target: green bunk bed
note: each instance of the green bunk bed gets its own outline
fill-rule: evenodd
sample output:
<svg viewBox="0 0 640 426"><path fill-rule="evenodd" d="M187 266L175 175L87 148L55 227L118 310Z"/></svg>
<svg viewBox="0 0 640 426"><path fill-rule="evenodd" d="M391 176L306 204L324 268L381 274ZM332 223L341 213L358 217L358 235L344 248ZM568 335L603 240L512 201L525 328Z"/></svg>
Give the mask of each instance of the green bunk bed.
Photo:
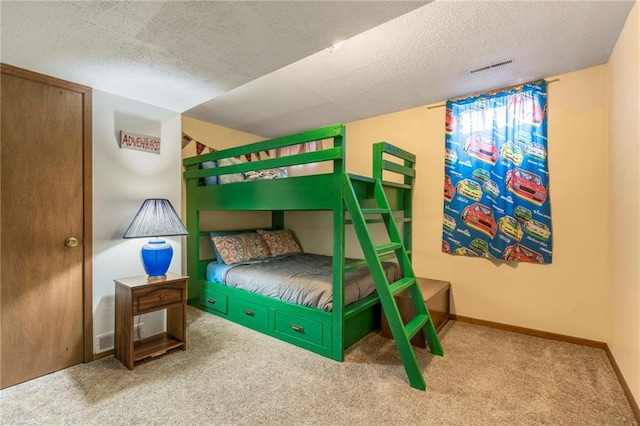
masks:
<svg viewBox="0 0 640 426"><path fill-rule="evenodd" d="M343 361L346 349L376 328L377 309L382 305L412 386L423 390L426 386L409 340L420 330L424 331L432 353L442 356L442 350L410 264L412 194L413 190L415 155L383 142L373 145L373 177L359 176L345 173L345 127L340 124L184 159L186 188L187 226L188 304L337 361ZM331 211L333 219L332 281L333 305L330 311L300 305L229 286L207 279L207 266L213 259L201 259L199 240L213 230L200 230L200 211L271 211L271 230L285 229L284 211L307 210ZM204 178L288 167L319 162L332 162L332 173L211 185L204 185ZM332 146L318 151L203 169L203 163L260 154L266 151L318 140L332 140ZM377 292L345 306L345 273L358 268L369 268ZM348 263L345 258L345 228L353 224L365 256L364 260ZM403 325L393 295L408 289L416 306L417 317ZM391 241L378 247L374 244L367 225L371 223L384 223ZM386 277L382 260L397 259L403 278L390 283ZM383 172L402 176L394 182L383 180ZM403 222L403 234L399 233L395 221Z"/></svg>

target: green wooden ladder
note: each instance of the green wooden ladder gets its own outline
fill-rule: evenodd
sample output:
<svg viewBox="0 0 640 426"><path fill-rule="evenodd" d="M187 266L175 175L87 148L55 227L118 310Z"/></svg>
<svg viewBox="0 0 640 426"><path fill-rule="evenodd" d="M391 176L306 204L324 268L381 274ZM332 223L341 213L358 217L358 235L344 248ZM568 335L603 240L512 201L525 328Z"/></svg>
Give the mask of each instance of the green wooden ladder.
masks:
<svg viewBox="0 0 640 426"><path fill-rule="evenodd" d="M443 351L434 326L417 282L408 254L402 241L380 179L374 179L374 198L377 208L362 208L351 181L356 177L344 174L343 187L344 199L371 274L383 309L408 377L411 387L422 390L426 390L426 384L410 341L420 330L424 330L427 343L432 354L443 356ZM394 296L404 290L408 290L417 314L405 325L402 320ZM375 246L366 223L379 223L379 219L369 220L364 215L381 216L391 243ZM392 284L388 282L381 260L397 258L403 277ZM354 263L353 267L362 266Z"/></svg>

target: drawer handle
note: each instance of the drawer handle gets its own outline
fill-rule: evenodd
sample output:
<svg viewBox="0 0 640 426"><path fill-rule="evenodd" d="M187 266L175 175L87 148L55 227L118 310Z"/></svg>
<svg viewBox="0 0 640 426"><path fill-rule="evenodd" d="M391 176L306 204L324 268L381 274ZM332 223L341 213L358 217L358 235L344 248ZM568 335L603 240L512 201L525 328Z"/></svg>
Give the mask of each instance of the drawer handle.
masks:
<svg viewBox="0 0 640 426"><path fill-rule="evenodd" d="M304 327L293 324L292 325L291 323L290 328L297 332L304 333Z"/></svg>
<svg viewBox="0 0 640 426"><path fill-rule="evenodd" d="M213 298L207 298L207 302L211 304L215 304L216 302L217 301Z"/></svg>
<svg viewBox="0 0 640 426"><path fill-rule="evenodd" d="M252 317L255 316L255 312L248 309L245 309L243 312L247 315Z"/></svg>
<svg viewBox="0 0 640 426"><path fill-rule="evenodd" d="M160 300L163 300L165 296L166 295L162 294L159 296Z"/></svg>

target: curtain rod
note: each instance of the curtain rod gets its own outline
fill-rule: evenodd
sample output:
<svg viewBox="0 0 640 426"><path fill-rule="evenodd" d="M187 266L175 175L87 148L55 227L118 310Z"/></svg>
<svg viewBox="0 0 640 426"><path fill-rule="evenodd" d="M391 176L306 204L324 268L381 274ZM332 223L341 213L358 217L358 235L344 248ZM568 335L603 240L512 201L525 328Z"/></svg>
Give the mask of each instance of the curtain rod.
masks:
<svg viewBox="0 0 640 426"><path fill-rule="evenodd" d="M517 85L507 86L482 92L478 92L460 97L454 98L454 100L468 98L466 97L477 96L483 94L497 92L503 90L536 82L541 80L535 80L528 82L522 83ZM447 105L445 104L437 104L439 105L428 106L427 109L432 109L444 107ZM551 80L546 80L547 84L549 84L560 81L559 77Z"/></svg>

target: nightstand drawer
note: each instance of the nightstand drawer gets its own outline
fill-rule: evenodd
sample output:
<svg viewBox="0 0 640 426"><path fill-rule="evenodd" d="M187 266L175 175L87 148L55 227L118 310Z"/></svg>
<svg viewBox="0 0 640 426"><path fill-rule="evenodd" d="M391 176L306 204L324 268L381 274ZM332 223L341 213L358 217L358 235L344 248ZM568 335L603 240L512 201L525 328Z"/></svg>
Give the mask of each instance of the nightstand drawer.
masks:
<svg viewBox="0 0 640 426"><path fill-rule="evenodd" d="M323 336L322 323L317 321L295 316L284 312L276 311L275 320L275 331L282 334L311 343L322 346L323 342Z"/></svg>
<svg viewBox="0 0 640 426"><path fill-rule="evenodd" d="M147 289L143 288L134 290L133 295L133 311L134 315L140 314L149 311L155 310L167 306L181 303L184 298L184 291L182 286L171 286L165 285L161 287Z"/></svg>
<svg viewBox="0 0 640 426"><path fill-rule="evenodd" d="M228 310L228 296L224 294L213 291L213 290L204 289L200 296L201 298L200 303L204 306L224 314L227 314Z"/></svg>

